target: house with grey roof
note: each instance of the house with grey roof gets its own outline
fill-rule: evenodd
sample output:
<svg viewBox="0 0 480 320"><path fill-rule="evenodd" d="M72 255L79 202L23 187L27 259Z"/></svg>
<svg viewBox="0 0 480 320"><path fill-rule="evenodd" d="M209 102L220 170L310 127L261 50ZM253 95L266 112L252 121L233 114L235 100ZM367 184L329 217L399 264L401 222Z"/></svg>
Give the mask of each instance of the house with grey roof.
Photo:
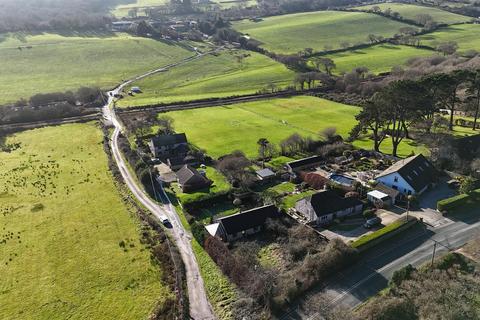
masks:
<svg viewBox="0 0 480 320"><path fill-rule="evenodd" d="M431 163L421 154L400 160L378 175L375 179L377 182L398 191L404 195L420 195L434 185L437 180L438 174L432 163Z"/></svg>
<svg viewBox="0 0 480 320"><path fill-rule="evenodd" d="M211 235L222 239L229 242L237 240L244 237L258 233L264 228L267 219L272 219L279 218L281 215L277 207L273 205L267 205L265 206L256 208L225 217L220 218L214 223L207 226L206 227L207 232Z"/></svg>
<svg viewBox="0 0 480 320"><path fill-rule="evenodd" d="M154 137L149 141L148 145L154 157L161 159L170 158L183 155L185 157L189 149L187 139L185 133L179 133L175 134L163 135L158 135Z"/></svg>
<svg viewBox="0 0 480 320"><path fill-rule="evenodd" d="M189 165L185 165L176 173L177 176L177 180L183 192L194 192L203 189L209 188L213 182L207 178L204 172L200 172L191 166Z"/></svg>
<svg viewBox="0 0 480 320"><path fill-rule="evenodd" d="M355 198L351 197L345 198L341 197L335 192L331 190L325 190L309 196L298 201L295 206L295 210L305 218L308 224L309 223L320 225L327 224L335 219L345 217L350 215L362 213L363 207L363 202Z"/></svg>

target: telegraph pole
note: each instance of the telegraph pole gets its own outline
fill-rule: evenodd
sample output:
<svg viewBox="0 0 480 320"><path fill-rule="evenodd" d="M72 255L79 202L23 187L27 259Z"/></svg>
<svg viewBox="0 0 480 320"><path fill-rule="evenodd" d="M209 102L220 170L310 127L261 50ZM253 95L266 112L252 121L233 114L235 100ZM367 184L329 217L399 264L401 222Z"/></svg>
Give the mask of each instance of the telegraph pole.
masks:
<svg viewBox="0 0 480 320"><path fill-rule="evenodd" d="M431 263L431 267L433 267L434 260L436 251L437 242L435 241L434 240L434 245L432 257Z"/></svg>

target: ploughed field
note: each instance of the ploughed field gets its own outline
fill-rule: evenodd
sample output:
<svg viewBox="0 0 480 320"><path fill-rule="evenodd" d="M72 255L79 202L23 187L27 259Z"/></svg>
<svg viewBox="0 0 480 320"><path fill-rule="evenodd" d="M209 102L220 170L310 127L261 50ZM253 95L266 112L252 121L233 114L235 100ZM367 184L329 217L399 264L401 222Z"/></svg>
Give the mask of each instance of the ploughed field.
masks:
<svg viewBox="0 0 480 320"><path fill-rule="evenodd" d="M416 48L409 46L386 44L382 44L366 48L337 53L324 56L326 58L330 58L335 62L336 66L334 73L340 74L343 72L349 72L355 68L360 67L367 67L369 71L376 74L384 72L389 72L393 67L405 65L409 59L419 57L425 57L439 54L432 50Z"/></svg>
<svg viewBox="0 0 480 320"><path fill-rule="evenodd" d="M357 107L346 105L314 97L303 96L299 97L265 100L256 102L243 103L226 106L169 112L165 114L174 119L174 127L177 132L185 132L190 142L200 148L206 150L208 154L214 157L219 157L236 150L241 150L249 157L258 157L257 141L261 138L266 138L271 142L277 144L282 140L294 133L319 138L318 133L322 130L329 127L336 127L338 133L345 138L356 123L355 115L361 110ZM418 148L407 139L399 148L399 153L406 156ZM362 140L356 141L354 145L368 149L373 149L373 143L365 136ZM385 152L391 152L391 144L387 139L382 146Z"/></svg>
<svg viewBox="0 0 480 320"><path fill-rule="evenodd" d="M0 272L2 276L0 283L0 319L146 319L157 303L162 303L175 295L162 282L160 269L151 263L149 253L139 241L140 230L133 213L122 201L107 165L107 157L102 147L103 134L94 123L57 126L27 131L10 136L2 144L12 149L11 152L0 151L0 253Z"/></svg>
<svg viewBox="0 0 480 320"><path fill-rule="evenodd" d="M269 17L257 22L246 20L233 23L233 27L239 31L252 37L262 42L261 47L276 53L288 54L295 53L306 48L311 48L318 52L327 49L339 49L343 42L347 42L350 46L369 42L367 38L371 34L386 37L390 37L397 33L399 29L409 25L377 15L361 12L318 11L314 12L293 14Z"/></svg>
<svg viewBox="0 0 480 320"><path fill-rule="evenodd" d="M106 89L117 84L122 80L192 55L190 51L176 45L145 38L133 37L125 34L91 35L78 36L73 34L66 36L56 34L24 35L18 33L0 36L0 66L2 82L0 80L0 105L13 102L21 98L27 99L34 94L43 93L60 92L77 89L82 86L97 86Z"/></svg>
<svg viewBox="0 0 480 320"><path fill-rule="evenodd" d="M222 51L217 54L210 54L178 66L136 82L131 86L139 86L143 93L132 96L127 95L117 102L117 106L123 107L132 106L137 106L168 102L188 101L216 97L223 97L237 95L252 94L273 84L278 88L283 88L292 84L294 77L294 72L288 69L283 65L263 55L253 52L238 50ZM131 88L127 87L127 91Z"/></svg>
<svg viewBox="0 0 480 320"><path fill-rule="evenodd" d="M357 7L353 9L365 11L372 10L373 7L377 6L384 12L389 9L393 12L397 12L405 19L416 21L418 16L418 15L422 15L427 14L431 16L435 22L439 23L448 24L467 22L472 20L473 18L453 13L433 7L429 7L417 5L398 3L380 3L378 4Z"/></svg>

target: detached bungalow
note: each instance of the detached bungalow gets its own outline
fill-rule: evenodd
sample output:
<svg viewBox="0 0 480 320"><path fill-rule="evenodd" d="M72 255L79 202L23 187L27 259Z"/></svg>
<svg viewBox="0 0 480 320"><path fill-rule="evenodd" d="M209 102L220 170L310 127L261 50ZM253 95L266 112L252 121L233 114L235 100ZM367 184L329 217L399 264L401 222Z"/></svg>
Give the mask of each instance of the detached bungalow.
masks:
<svg viewBox="0 0 480 320"><path fill-rule="evenodd" d="M208 179L205 175L199 172L194 168L189 165L184 165L177 173L177 179L180 186L183 192L192 192L210 187L212 183L212 181Z"/></svg>
<svg viewBox="0 0 480 320"><path fill-rule="evenodd" d="M405 159L400 160L384 171L375 178L378 183L383 184L398 191L404 195L419 195L426 191L429 188L434 185L437 177L437 172L434 167L423 155L419 154Z"/></svg>
<svg viewBox="0 0 480 320"><path fill-rule="evenodd" d="M363 203L359 200L355 198L342 198L333 191L329 190L319 192L300 200L296 204L295 209L306 218L308 223L315 223L319 225L326 224L335 219L354 214L358 214L362 212L363 208Z"/></svg>
<svg viewBox="0 0 480 320"><path fill-rule="evenodd" d="M207 231L213 236L222 238L225 241L234 241L243 237L260 232L263 228L267 219L274 219L280 217L280 214L277 208L273 205L268 205L266 206L260 207L218 219L216 223L206 226Z"/></svg>

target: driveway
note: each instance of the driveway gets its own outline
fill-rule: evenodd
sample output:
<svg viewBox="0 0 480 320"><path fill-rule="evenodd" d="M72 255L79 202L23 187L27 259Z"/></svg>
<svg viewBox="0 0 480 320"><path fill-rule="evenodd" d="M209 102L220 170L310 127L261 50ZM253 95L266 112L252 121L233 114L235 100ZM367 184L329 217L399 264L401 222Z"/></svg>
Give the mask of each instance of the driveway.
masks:
<svg viewBox="0 0 480 320"><path fill-rule="evenodd" d="M434 227L437 227L451 222L451 220L445 217L439 212L436 209L438 201L456 195L456 191L448 187L447 180L448 182L448 178L442 178L435 188L428 191L421 196L419 200L419 209L411 210L411 214L418 218L422 218L424 222Z"/></svg>

